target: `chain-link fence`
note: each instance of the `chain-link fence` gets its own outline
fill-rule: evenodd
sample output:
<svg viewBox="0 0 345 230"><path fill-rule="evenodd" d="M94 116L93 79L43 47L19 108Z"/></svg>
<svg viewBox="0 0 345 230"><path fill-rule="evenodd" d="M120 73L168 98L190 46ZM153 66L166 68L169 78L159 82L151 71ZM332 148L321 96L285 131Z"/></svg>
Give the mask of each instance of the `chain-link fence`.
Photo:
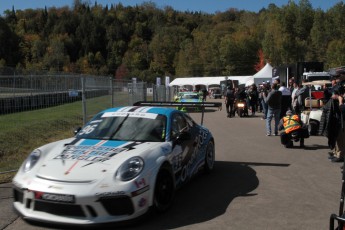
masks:
<svg viewBox="0 0 345 230"><path fill-rule="evenodd" d="M111 107L131 105L136 102L144 100L149 101L167 101L172 100L174 93L174 89L169 87L152 85L150 86L144 82L116 80L111 77L76 75L25 75L16 73L11 75L0 70L0 92L0 173L9 170L18 168L20 163L27 155L29 151L41 145L64 138L73 136L73 132L75 128L81 126L97 113L107 108Z"/></svg>

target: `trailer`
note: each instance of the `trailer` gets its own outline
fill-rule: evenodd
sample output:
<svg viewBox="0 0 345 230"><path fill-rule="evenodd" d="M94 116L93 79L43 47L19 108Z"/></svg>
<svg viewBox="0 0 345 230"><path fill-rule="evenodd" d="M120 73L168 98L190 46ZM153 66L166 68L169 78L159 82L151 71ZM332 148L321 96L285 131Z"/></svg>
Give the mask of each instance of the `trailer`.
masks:
<svg viewBox="0 0 345 230"><path fill-rule="evenodd" d="M310 72L323 72L324 70L324 63L322 62L297 62L297 63L285 65L277 66L278 67L273 67L272 72L273 79L274 78L279 78L281 83L282 82L283 82L287 83L289 79L293 77L297 83L301 83L301 82L303 78L303 73Z"/></svg>

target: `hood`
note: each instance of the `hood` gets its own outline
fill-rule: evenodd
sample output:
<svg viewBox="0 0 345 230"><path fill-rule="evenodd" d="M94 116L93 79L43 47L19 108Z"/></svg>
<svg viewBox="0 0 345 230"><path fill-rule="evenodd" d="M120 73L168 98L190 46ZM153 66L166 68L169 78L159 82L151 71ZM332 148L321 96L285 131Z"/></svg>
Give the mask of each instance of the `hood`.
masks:
<svg viewBox="0 0 345 230"><path fill-rule="evenodd" d="M99 180L110 173L113 175L121 164L130 157L139 155L142 156L144 152L163 143L160 142L135 142L121 141L81 139L76 139L68 144L58 144L47 153L43 151L43 154L47 154L40 167L37 172L37 176L41 178L52 180L68 182L90 182L95 180Z"/></svg>

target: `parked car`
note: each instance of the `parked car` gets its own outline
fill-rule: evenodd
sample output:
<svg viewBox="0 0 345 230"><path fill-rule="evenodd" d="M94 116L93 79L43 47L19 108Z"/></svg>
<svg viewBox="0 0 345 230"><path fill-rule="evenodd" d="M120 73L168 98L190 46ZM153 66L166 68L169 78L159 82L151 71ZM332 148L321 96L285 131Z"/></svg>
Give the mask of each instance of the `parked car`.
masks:
<svg viewBox="0 0 345 230"><path fill-rule="evenodd" d="M211 98L217 99L217 98L221 99L223 95L222 96L222 91L220 87L213 87L209 89L211 92Z"/></svg>
<svg viewBox="0 0 345 230"><path fill-rule="evenodd" d="M209 173L213 170L215 158L215 145L214 138L209 130L205 127L196 123L188 114L172 108L154 107L150 102L145 106L140 105L111 108L100 112L83 127L76 130L74 137L46 144L32 151L22 165L13 180L14 208L25 219L43 222L73 225L88 225L131 220L143 215L150 210L164 212L172 205L176 189L185 184L200 171Z"/></svg>

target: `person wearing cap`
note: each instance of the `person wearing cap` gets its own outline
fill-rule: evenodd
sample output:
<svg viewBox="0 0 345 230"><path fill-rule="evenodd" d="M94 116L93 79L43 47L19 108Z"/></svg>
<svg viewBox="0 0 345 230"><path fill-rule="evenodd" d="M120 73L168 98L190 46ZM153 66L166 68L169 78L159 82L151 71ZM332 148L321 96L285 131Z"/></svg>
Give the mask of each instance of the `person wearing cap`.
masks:
<svg viewBox="0 0 345 230"><path fill-rule="evenodd" d="M293 145L290 134L295 131L299 131L300 141L300 147L304 148L304 142L305 132L307 132L306 128L304 133L303 130L303 123L300 119L298 115L292 114L294 113L290 110L286 111L286 116L285 116L280 120L279 125L279 131L283 130L285 131L281 133L281 143L287 147L292 147Z"/></svg>

